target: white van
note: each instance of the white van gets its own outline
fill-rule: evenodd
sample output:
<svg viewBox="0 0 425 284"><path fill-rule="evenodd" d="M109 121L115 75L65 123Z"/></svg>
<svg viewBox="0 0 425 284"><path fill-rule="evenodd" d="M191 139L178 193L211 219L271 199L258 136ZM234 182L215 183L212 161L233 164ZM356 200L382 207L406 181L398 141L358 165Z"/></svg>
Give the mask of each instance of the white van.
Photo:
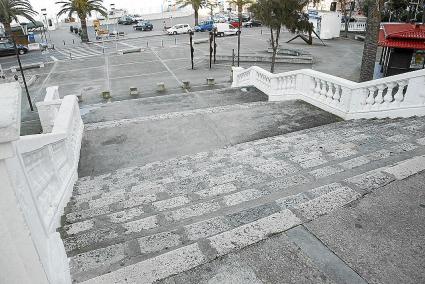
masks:
<svg viewBox="0 0 425 284"><path fill-rule="evenodd" d="M228 23L216 23L215 22L214 27L216 30L216 35L219 36L233 35L237 35L238 31L238 29L237 29L230 24Z"/></svg>

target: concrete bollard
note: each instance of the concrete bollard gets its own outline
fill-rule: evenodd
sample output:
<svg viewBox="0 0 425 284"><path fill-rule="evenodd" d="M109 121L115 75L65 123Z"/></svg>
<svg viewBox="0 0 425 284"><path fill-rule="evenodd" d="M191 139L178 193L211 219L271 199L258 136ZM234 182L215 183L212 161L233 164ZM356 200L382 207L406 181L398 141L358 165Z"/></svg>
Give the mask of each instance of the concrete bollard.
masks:
<svg viewBox="0 0 425 284"><path fill-rule="evenodd" d="M111 97L110 91L103 91L102 94L103 99L110 99Z"/></svg>
<svg viewBox="0 0 425 284"><path fill-rule="evenodd" d="M208 86L212 86L215 85L215 79L213 78L208 78L206 79L207 83Z"/></svg>
<svg viewBox="0 0 425 284"><path fill-rule="evenodd" d="M163 92L167 89L165 89L165 84L164 82L160 82L158 83L157 84L157 89L159 92Z"/></svg>
<svg viewBox="0 0 425 284"><path fill-rule="evenodd" d="M139 93L138 88L136 87L130 87L130 95L133 96L137 96Z"/></svg>
<svg viewBox="0 0 425 284"><path fill-rule="evenodd" d="M190 81L182 81L183 85L182 84L182 88L187 89L191 88L190 87Z"/></svg>

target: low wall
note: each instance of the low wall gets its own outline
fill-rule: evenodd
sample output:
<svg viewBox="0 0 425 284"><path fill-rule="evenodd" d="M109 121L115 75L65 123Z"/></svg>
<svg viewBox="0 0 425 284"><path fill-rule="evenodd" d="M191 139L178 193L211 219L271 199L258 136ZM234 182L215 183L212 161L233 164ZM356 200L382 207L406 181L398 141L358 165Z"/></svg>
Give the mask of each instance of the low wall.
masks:
<svg viewBox="0 0 425 284"><path fill-rule="evenodd" d="M5 204L0 203L0 218L2 229L6 234L1 234L1 245L10 248L17 247L22 249L22 255L14 249L0 257L4 259L13 259L13 268L3 264L0 279L0 283L71 283L68 261L62 241L56 230L59 226L62 213L70 198L74 184L77 178L77 172L83 127L76 96L66 96L60 101L56 87L48 89L45 101L41 104L37 104L40 108L41 120L45 134L19 136L20 123L21 97L21 89L18 83L0 85L0 105L7 109L6 115L0 115L0 178L4 184L0 193L0 201L8 200ZM5 238L9 233L14 238Z"/></svg>

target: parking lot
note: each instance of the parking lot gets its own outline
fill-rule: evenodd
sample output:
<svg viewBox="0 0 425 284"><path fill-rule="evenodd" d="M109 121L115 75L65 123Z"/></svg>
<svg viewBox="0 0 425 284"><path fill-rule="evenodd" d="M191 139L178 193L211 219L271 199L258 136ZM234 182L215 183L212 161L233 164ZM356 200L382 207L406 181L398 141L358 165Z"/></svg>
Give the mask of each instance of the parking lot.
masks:
<svg viewBox="0 0 425 284"><path fill-rule="evenodd" d="M36 80L30 85L29 90L33 103L44 99L45 87L58 85L61 96L80 93L83 88L87 89L81 105L83 109L94 104L105 102L101 95L102 91L111 90L112 101L136 98L129 93L130 87L137 87L140 93L137 97L142 97L185 92L181 87L183 81L189 81L192 87L190 91L209 89L206 85L206 78L214 78L216 82L215 88L230 86L231 61L218 61L209 68L209 46L207 42L194 45L194 70L191 69L189 38L187 34L173 36L165 35L162 31L138 32L140 36L129 36L125 39L85 44L80 43L77 37L65 29L55 31L51 34L56 49L45 52L34 51L22 56L23 64L42 61L46 63L44 68L25 70L27 80L35 75ZM325 47L316 39L311 47L298 39L289 44L284 43L294 35L284 32L281 41L281 47L305 51L311 54L314 58L313 64L301 64L279 63L276 67L276 73L305 68L310 68L356 81L359 75L363 42L346 39L327 40ZM266 27L261 28L244 28L241 37L241 54L266 54L270 35ZM232 55L232 49L237 50L237 36L217 37L217 54ZM23 120L36 120L37 114L29 112L28 102L23 98ZM0 57L0 63L5 69L16 64L16 57ZM257 62L241 62L242 68L256 65L269 70L271 63ZM120 55L116 51L140 47L142 52ZM208 33L200 32L194 34L194 40L208 39ZM157 85L160 81L166 85L166 92L157 92ZM14 74L7 71L9 81ZM67 45L60 45L61 40L65 40Z"/></svg>

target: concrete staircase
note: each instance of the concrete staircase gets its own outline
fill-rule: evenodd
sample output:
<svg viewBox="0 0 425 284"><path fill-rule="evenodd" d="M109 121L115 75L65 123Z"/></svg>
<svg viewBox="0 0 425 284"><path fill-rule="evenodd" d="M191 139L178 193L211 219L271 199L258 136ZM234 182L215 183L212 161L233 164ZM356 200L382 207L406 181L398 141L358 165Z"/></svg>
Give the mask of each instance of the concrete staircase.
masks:
<svg viewBox="0 0 425 284"><path fill-rule="evenodd" d="M202 146L188 153L180 149L155 161L144 161L144 156L128 149L124 140L114 151L91 154L94 166L104 154L114 159L120 154L134 161L119 169L120 164L111 163L108 172L106 166L100 171L86 170L95 174L79 178L63 219L62 236L70 261L72 277L76 282L97 283L150 283L187 270L313 219L360 198L374 189L391 182L397 178L389 166L425 154L425 118L342 121L331 117L308 105L295 102L261 103L269 107L258 110L252 99L249 103L232 102L231 108L243 106L250 110L255 109L254 114L245 116L253 124L260 120L259 126L269 130L260 135L251 135L252 139L240 138L224 143L202 144L209 136L196 139ZM119 132L121 127L140 123L140 121L170 123L183 113L179 109L171 115L157 113L153 116L130 118L125 121L104 122L86 125L86 138L93 131L104 132L111 125ZM271 106L282 122L278 124L261 120ZM212 113L207 103L204 108L188 110L190 119L200 120L194 113L205 112ZM216 113L231 122L237 115L230 116L226 108ZM83 154L97 149L83 144ZM191 124L177 122L180 132ZM301 123L299 109L309 123ZM153 151L167 151L165 147L149 148Z"/></svg>

